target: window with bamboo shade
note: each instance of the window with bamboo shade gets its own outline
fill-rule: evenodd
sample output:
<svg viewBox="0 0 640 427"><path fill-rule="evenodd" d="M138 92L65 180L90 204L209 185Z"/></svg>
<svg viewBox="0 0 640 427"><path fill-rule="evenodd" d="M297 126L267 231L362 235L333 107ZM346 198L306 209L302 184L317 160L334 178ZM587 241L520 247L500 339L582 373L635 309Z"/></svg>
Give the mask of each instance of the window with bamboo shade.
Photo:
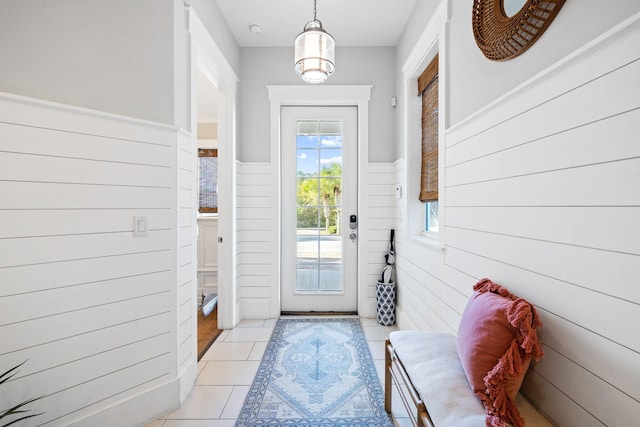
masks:
<svg viewBox="0 0 640 427"><path fill-rule="evenodd" d="M438 55L436 55L423 72L418 79L418 87L419 95L422 99L422 151L421 176L419 200L423 202L438 202L438 196L438 84Z"/></svg>

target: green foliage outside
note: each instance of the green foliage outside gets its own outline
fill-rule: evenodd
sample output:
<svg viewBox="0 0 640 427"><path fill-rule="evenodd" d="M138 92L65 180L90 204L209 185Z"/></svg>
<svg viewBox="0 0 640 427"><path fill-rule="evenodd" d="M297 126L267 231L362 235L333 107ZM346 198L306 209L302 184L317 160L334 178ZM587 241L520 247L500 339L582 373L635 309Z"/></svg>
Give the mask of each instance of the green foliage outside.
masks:
<svg viewBox="0 0 640 427"><path fill-rule="evenodd" d="M341 208L342 184L342 164L334 163L320 170L320 176L298 172L297 187L297 228L323 228L330 234L340 233L339 214Z"/></svg>

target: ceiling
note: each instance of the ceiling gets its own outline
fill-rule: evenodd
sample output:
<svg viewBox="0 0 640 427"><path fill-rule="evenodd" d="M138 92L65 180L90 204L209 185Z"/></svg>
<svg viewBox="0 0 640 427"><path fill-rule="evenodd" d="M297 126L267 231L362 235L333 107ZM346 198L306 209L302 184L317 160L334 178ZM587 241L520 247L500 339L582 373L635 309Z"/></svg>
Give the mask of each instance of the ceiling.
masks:
<svg viewBox="0 0 640 427"><path fill-rule="evenodd" d="M337 46L395 46L399 39L417 0L317 0L317 19L321 21L325 30L334 36ZM306 23L313 19L313 0L216 0L237 42L240 47L266 47L293 46L294 39L303 29ZM251 33L249 26L256 23L263 29L260 34Z"/></svg>

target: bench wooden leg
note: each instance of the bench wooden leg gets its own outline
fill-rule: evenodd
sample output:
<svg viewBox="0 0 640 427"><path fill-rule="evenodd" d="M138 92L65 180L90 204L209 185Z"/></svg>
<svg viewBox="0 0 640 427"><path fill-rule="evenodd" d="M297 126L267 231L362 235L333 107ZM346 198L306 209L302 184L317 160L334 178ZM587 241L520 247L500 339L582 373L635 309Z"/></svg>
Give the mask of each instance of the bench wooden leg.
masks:
<svg viewBox="0 0 640 427"><path fill-rule="evenodd" d="M421 402L417 407L417 427L433 427L433 424L431 422L427 412L424 403Z"/></svg>
<svg viewBox="0 0 640 427"><path fill-rule="evenodd" d="M392 408L392 386L391 367L392 361L389 348L390 342L388 338L385 341L385 370L384 368L385 376L384 394L385 393L384 399L385 411L391 414Z"/></svg>
<svg viewBox="0 0 640 427"><path fill-rule="evenodd" d="M393 385L397 386L400 398L414 426L419 427L434 427L425 405L418 393L413 386L409 377L404 368L397 357L388 337L385 341L385 382L384 386L385 392L384 400L385 410L390 414L392 410L392 395ZM397 370L392 371L393 364L396 364ZM404 388L401 384L405 384Z"/></svg>

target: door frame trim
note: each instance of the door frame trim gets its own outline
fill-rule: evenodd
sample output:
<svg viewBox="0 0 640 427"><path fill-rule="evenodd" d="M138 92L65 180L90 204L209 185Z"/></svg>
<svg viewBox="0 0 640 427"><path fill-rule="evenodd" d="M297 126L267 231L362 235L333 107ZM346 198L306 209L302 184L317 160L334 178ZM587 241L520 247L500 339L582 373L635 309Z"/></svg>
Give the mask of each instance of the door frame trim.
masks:
<svg viewBox="0 0 640 427"><path fill-rule="evenodd" d="M357 279L358 275L358 239L353 243L350 238L349 215L358 214L358 110L356 106L283 106L281 121L281 164L282 198L280 206L281 221L283 225L281 230L283 242L281 246L281 312L321 311L326 312L357 313L358 301ZM339 234L342 238L340 244L342 249L340 259L340 291L308 292L298 290L297 242L298 238L296 226L297 210L296 192L298 179L297 170L297 124L299 120L337 121L341 123L342 143L340 148L342 161L342 190L340 215L342 227ZM322 251L318 251L317 256L322 259ZM318 151L318 160L324 156ZM338 155L332 152L331 156ZM316 174L321 175L317 169Z"/></svg>
<svg viewBox="0 0 640 427"><path fill-rule="evenodd" d="M273 204L272 219L271 251L277 259L271 264L270 317L276 319L281 313L281 205L282 201L281 186L281 134L281 106L357 106L358 158L358 196L357 207L359 214L359 230L368 230L368 219L364 213L366 208L365 199L362 189L366 188L368 173L368 151L369 103L371 96L372 85L267 85L268 96L270 104L270 145L272 188L277 196ZM370 315L367 300L367 288L363 278L367 278L366 264L367 248L366 241L359 240L358 248L357 285L357 307L359 316L366 317Z"/></svg>
<svg viewBox="0 0 640 427"><path fill-rule="evenodd" d="M236 161L236 111L238 78L232 68L197 14L191 7L187 7L188 15L187 28L190 35L189 43L190 53L190 73L188 77L190 84L189 94L190 125L194 146L197 145L196 119L191 112L196 111L195 98L195 87L196 73L199 68L216 87L220 93L218 104L218 148L220 157L225 161L219 164L218 175L221 188L219 192L218 233L222 240L218 247L218 326L223 329L233 328L238 322L238 309L236 301L236 203L235 191ZM196 266L196 254L194 250L192 261ZM194 153L194 163L197 162L197 149ZM193 231L193 237L196 238L197 226ZM192 292L195 298L195 284Z"/></svg>

